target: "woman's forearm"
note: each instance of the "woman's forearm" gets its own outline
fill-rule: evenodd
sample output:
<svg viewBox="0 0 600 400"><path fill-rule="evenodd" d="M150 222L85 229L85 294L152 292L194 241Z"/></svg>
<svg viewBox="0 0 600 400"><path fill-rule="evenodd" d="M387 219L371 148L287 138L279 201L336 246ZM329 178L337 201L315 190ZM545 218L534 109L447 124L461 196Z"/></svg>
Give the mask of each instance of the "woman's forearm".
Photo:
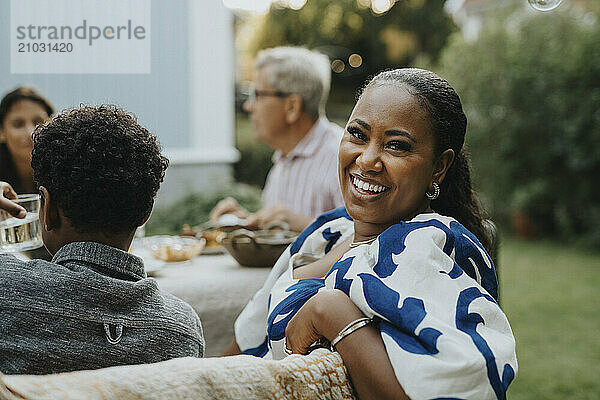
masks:
<svg viewBox="0 0 600 400"><path fill-rule="evenodd" d="M339 342L336 347L344 362L360 400L381 399L399 399L404 400L409 399L397 380L382 339L379 330L371 326L366 326L354 332Z"/></svg>
<svg viewBox="0 0 600 400"><path fill-rule="evenodd" d="M361 400L378 399L409 399L396 378L393 367L386 351L379 329L371 325L367 325L347 335L337 343L336 349L341 356L348 371L354 386ZM326 337L331 342L349 323L365 316L351 300L347 295L339 290L325 290L316 295L305 304L306 309L298 312L300 321L307 317L306 325L291 323L296 321L290 321L288 328L298 331L307 331L314 330L315 334ZM312 339L299 341L307 344Z"/></svg>

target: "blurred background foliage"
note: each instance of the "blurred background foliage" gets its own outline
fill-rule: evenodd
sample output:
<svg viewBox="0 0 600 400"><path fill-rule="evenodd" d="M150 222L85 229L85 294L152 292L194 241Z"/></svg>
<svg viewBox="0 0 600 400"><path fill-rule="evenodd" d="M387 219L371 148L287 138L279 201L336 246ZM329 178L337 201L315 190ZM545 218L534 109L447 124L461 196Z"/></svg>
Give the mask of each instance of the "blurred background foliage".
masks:
<svg viewBox="0 0 600 400"><path fill-rule="evenodd" d="M600 191L597 174L600 170L600 26L596 16L572 8L559 11L546 14L509 14L490 19L475 41L467 43L461 35L455 35L444 50L439 63L433 69L452 83L462 98L468 118L468 145L471 152L476 183L493 217L505 221L511 219L515 228L522 230L523 235L548 236L579 242L600 249Z"/></svg>
<svg viewBox="0 0 600 400"><path fill-rule="evenodd" d="M251 54L255 54L261 49L284 45L299 45L318 50L328 55L333 62L332 93L330 108L335 108L335 104L346 105L353 102L353 92L371 75L385 68L393 68L399 65L408 65L418 56L424 54L435 60L446 44L449 35L458 29L449 14L444 10L445 1L437 0L405 0L396 2L388 11L377 14L372 10L370 0L309 0L299 11L274 3L268 14L257 23L246 50ZM352 54L357 54L361 58L349 59Z"/></svg>
<svg viewBox="0 0 600 400"><path fill-rule="evenodd" d="M249 45L249 52L254 53L261 49L283 45L301 45L320 50L334 59L347 60L352 53L360 54L364 62L357 68L347 67L344 71L334 74L334 80L343 80L351 78L360 84L367 76L384 68L410 64L417 55L426 54L436 57L446 44L449 34L457 29L451 18L444 10L445 1L435 0L413 0L399 1L385 13L375 14L369 6L370 2L351 0L310 0L299 10L273 5L269 13L261 21Z"/></svg>

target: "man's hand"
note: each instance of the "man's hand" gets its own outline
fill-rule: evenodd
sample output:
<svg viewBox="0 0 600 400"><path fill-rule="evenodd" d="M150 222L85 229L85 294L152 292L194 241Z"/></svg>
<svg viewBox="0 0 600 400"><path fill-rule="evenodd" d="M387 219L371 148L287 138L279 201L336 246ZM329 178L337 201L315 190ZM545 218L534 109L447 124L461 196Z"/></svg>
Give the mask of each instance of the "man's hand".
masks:
<svg viewBox="0 0 600 400"><path fill-rule="evenodd" d="M0 209L7 211L11 215L17 218L25 218L26 214L26 210L21 206L9 200L12 199L17 199L18 196L10 184L0 181Z"/></svg>
<svg viewBox="0 0 600 400"><path fill-rule="evenodd" d="M235 199L231 197L227 197L219 202L213 209L210 214L210 220L215 223L221 215L228 214L233 214L240 218L245 218L249 215L248 211L243 208Z"/></svg>
<svg viewBox="0 0 600 400"><path fill-rule="evenodd" d="M250 229L263 229L272 223L283 222L287 224L292 231L300 232L312 222L312 218L300 214L294 213L281 204L276 205L268 208L265 208L247 217L247 227Z"/></svg>

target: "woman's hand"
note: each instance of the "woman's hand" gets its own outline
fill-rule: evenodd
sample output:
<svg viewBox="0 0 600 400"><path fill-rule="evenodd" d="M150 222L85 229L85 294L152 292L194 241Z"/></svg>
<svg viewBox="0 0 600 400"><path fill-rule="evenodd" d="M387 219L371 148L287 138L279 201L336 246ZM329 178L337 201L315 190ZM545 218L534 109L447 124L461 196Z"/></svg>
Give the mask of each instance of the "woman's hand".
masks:
<svg viewBox="0 0 600 400"><path fill-rule="evenodd" d="M26 214L26 210L21 206L9 200L12 199L17 199L17 194L11 186L11 185L5 182L0 181L0 209L7 211L11 215L17 218L25 218Z"/></svg>
<svg viewBox="0 0 600 400"><path fill-rule="evenodd" d="M368 325L353 332L337 343L336 348L343 360L360 400L381 399L388 399L409 400L402 387L396 377L378 328ZM340 331L350 323L365 316L344 292L336 290L322 290L306 302L288 324L286 331L286 342L288 348L294 353L305 354L310 346L318 339L325 338L330 341L336 337Z"/></svg>
<svg viewBox="0 0 600 400"><path fill-rule="evenodd" d="M286 332L286 342L288 349L291 349L293 353L306 354L309 347L316 341L323 338L330 342L348 323L365 316L361 312L348 297L346 294L339 290L334 289L332 290L323 290L312 297L305 303L287 325Z"/></svg>

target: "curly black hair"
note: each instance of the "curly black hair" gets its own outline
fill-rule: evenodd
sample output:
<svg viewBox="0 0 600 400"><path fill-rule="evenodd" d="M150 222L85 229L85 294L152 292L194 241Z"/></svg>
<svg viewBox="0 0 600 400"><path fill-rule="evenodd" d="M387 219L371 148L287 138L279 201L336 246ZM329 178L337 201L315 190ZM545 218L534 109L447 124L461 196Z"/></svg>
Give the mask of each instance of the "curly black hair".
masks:
<svg viewBox="0 0 600 400"><path fill-rule="evenodd" d="M132 231L143 222L152 209L154 198L164 177L169 162L161 153L161 148L156 138L145 128L138 124L134 116L115 106L103 105L97 107L83 106L66 111L37 127L33 135L34 145L31 164L36 185L45 187L58 206L77 230L83 233L123 233Z"/></svg>

